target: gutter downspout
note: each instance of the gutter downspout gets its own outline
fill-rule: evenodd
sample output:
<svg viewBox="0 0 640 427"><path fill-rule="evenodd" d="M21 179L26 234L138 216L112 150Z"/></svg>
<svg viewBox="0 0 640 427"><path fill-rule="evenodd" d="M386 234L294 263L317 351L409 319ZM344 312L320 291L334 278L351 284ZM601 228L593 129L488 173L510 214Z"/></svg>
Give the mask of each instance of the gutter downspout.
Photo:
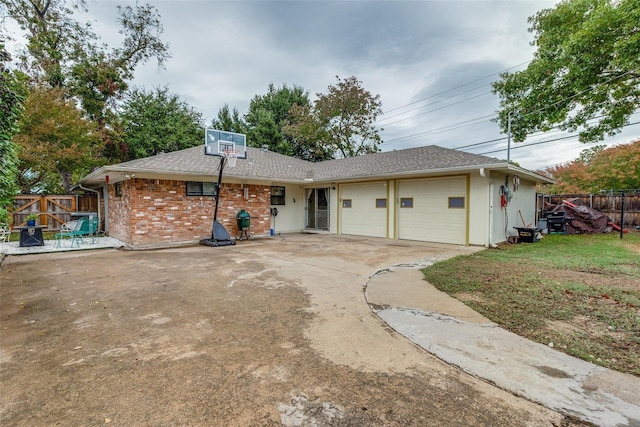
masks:
<svg viewBox="0 0 640 427"><path fill-rule="evenodd" d="M493 228L494 223L493 216L493 202L494 184L488 174L489 170L485 172L485 168L480 168L480 173L481 177L485 178L489 183L489 231L488 246L492 248L496 248L497 246L493 241Z"/></svg>
<svg viewBox="0 0 640 427"><path fill-rule="evenodd" d="M100 192L97 190L90 189L85 187L80 184L77 186L83 190L92 192L96 194L97 196L97 200L98 206L97 205L98 224L102 223L101 222L101 218L100 199Z"/></svg>

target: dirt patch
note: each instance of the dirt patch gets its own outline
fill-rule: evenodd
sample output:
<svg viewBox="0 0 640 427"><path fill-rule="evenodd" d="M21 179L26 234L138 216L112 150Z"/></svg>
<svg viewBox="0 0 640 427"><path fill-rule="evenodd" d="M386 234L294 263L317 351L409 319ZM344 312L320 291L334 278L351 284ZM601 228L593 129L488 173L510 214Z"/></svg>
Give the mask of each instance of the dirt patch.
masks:
<svg viewBox="0 0 640 427"><path fill-rule="evenodd" d="M546 328L561 335L580 335L600 338L607 336L614 340L620 340L624 338L624 334L615 331L612 327L593 320L586 316L578 315L571 319L563 321L553 320L546 320Z"/></svg>
<svg viewBox="0 0 640 427"><path fill-rule="evenodd" d="M597 288L612 288L632 290L636 290L640 288L640 279L630 276L622 274L618 274L612 276L593 269L585 271L549 269L544 272L545 279L559 282L568 281L583 284L581 285L591 286Z"/></svg>
<svg viewBox="0 0 640 427"><path fill-rule="evenodd" d="M98 251L92 253L37 255L7 258L0 271L1 383L0 424L9 426L68 425L196 425L259 426L288 425L347 426L472 425L577 425L557 414L506 393L446 365L381 326L362 298L361 284L375 266L407 256L407 249L383 246L365 262L356 260L372 245L368 242L326 247L305 239L281 247L273 243L257 243L235 248L197 247L144 252ZM415 256L428 249L413 246ZM348 333L357 329L359 340Z"/></svg>
<svg viewBox="0 0 640 427"><path fill-rule="evenodd" d="M476 302L480 303L485 302L485 300L482 296L481 294L466 292L459 292L455 294L455 298L456 298L466 303L467 302Z"/></svg>

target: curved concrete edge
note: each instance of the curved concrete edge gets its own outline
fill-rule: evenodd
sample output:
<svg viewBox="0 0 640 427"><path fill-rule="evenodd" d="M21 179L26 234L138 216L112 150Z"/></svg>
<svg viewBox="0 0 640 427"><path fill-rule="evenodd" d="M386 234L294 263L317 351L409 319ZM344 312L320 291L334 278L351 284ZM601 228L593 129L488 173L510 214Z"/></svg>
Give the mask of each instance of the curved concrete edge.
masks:
<svg viewBox="0 0 640 427"><path fill-rule="evenodd" d="M365 286L365 299L376 316L397 332L442 360L514 394L564 414L605 427L626 426L640 426L640 378L607 369L567 355L544 345L526 339L501 328L467 306L426 282L420 269L437 262L440 258L435 257L406 264L401 264L378 270L370 276Z"/></svg>

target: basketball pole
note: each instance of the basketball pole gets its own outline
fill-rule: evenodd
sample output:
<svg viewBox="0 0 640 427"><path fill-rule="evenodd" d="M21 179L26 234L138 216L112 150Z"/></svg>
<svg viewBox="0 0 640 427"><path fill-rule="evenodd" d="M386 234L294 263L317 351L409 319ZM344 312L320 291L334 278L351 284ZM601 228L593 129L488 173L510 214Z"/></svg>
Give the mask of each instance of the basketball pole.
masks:
<svg viewBox="0 0 640 427"><path fill-rule="evenodd" d="M217 221L217 217L220 195L220 191L223 171L226 160L226 155L220 155L220 164L218 178L216 185L216 190L214 214L212 229L211 239L202 239L199 244L215 247L220 246L235 245L235 241L231 240L229 235L224 226Z"/></svg>
<svg viewBox="0 0 640 427"><path fill-rule="evenodd" d="M226 162L226 156L221 154L220 158L220 162L218 178L216 185L216 201L214 211L214 225L217 220L217 216L219 203L221 183L224 166ZM212 238L214 238L213 233L213 228L212 231Z"/></svg>

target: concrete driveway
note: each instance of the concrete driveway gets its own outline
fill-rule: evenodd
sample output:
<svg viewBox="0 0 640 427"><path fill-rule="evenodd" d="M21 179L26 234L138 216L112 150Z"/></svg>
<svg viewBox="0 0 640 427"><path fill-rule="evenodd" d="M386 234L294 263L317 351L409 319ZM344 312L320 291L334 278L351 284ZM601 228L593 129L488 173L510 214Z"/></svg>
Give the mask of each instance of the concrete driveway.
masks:
<svg viewBox="0 0 640 427"><path fill-rule="evenodd" d="M495 387L439 360L391 329L374 314L366 300L365 286L374 274L387 266L470 253L475 248L378 239L294 234L215 248L199 246L151 251L102 250L6 257L0 271L0 383L0 424L22 426L57 425L130 425L323 426L493 425L564 426L584 424Z"/></svg>

